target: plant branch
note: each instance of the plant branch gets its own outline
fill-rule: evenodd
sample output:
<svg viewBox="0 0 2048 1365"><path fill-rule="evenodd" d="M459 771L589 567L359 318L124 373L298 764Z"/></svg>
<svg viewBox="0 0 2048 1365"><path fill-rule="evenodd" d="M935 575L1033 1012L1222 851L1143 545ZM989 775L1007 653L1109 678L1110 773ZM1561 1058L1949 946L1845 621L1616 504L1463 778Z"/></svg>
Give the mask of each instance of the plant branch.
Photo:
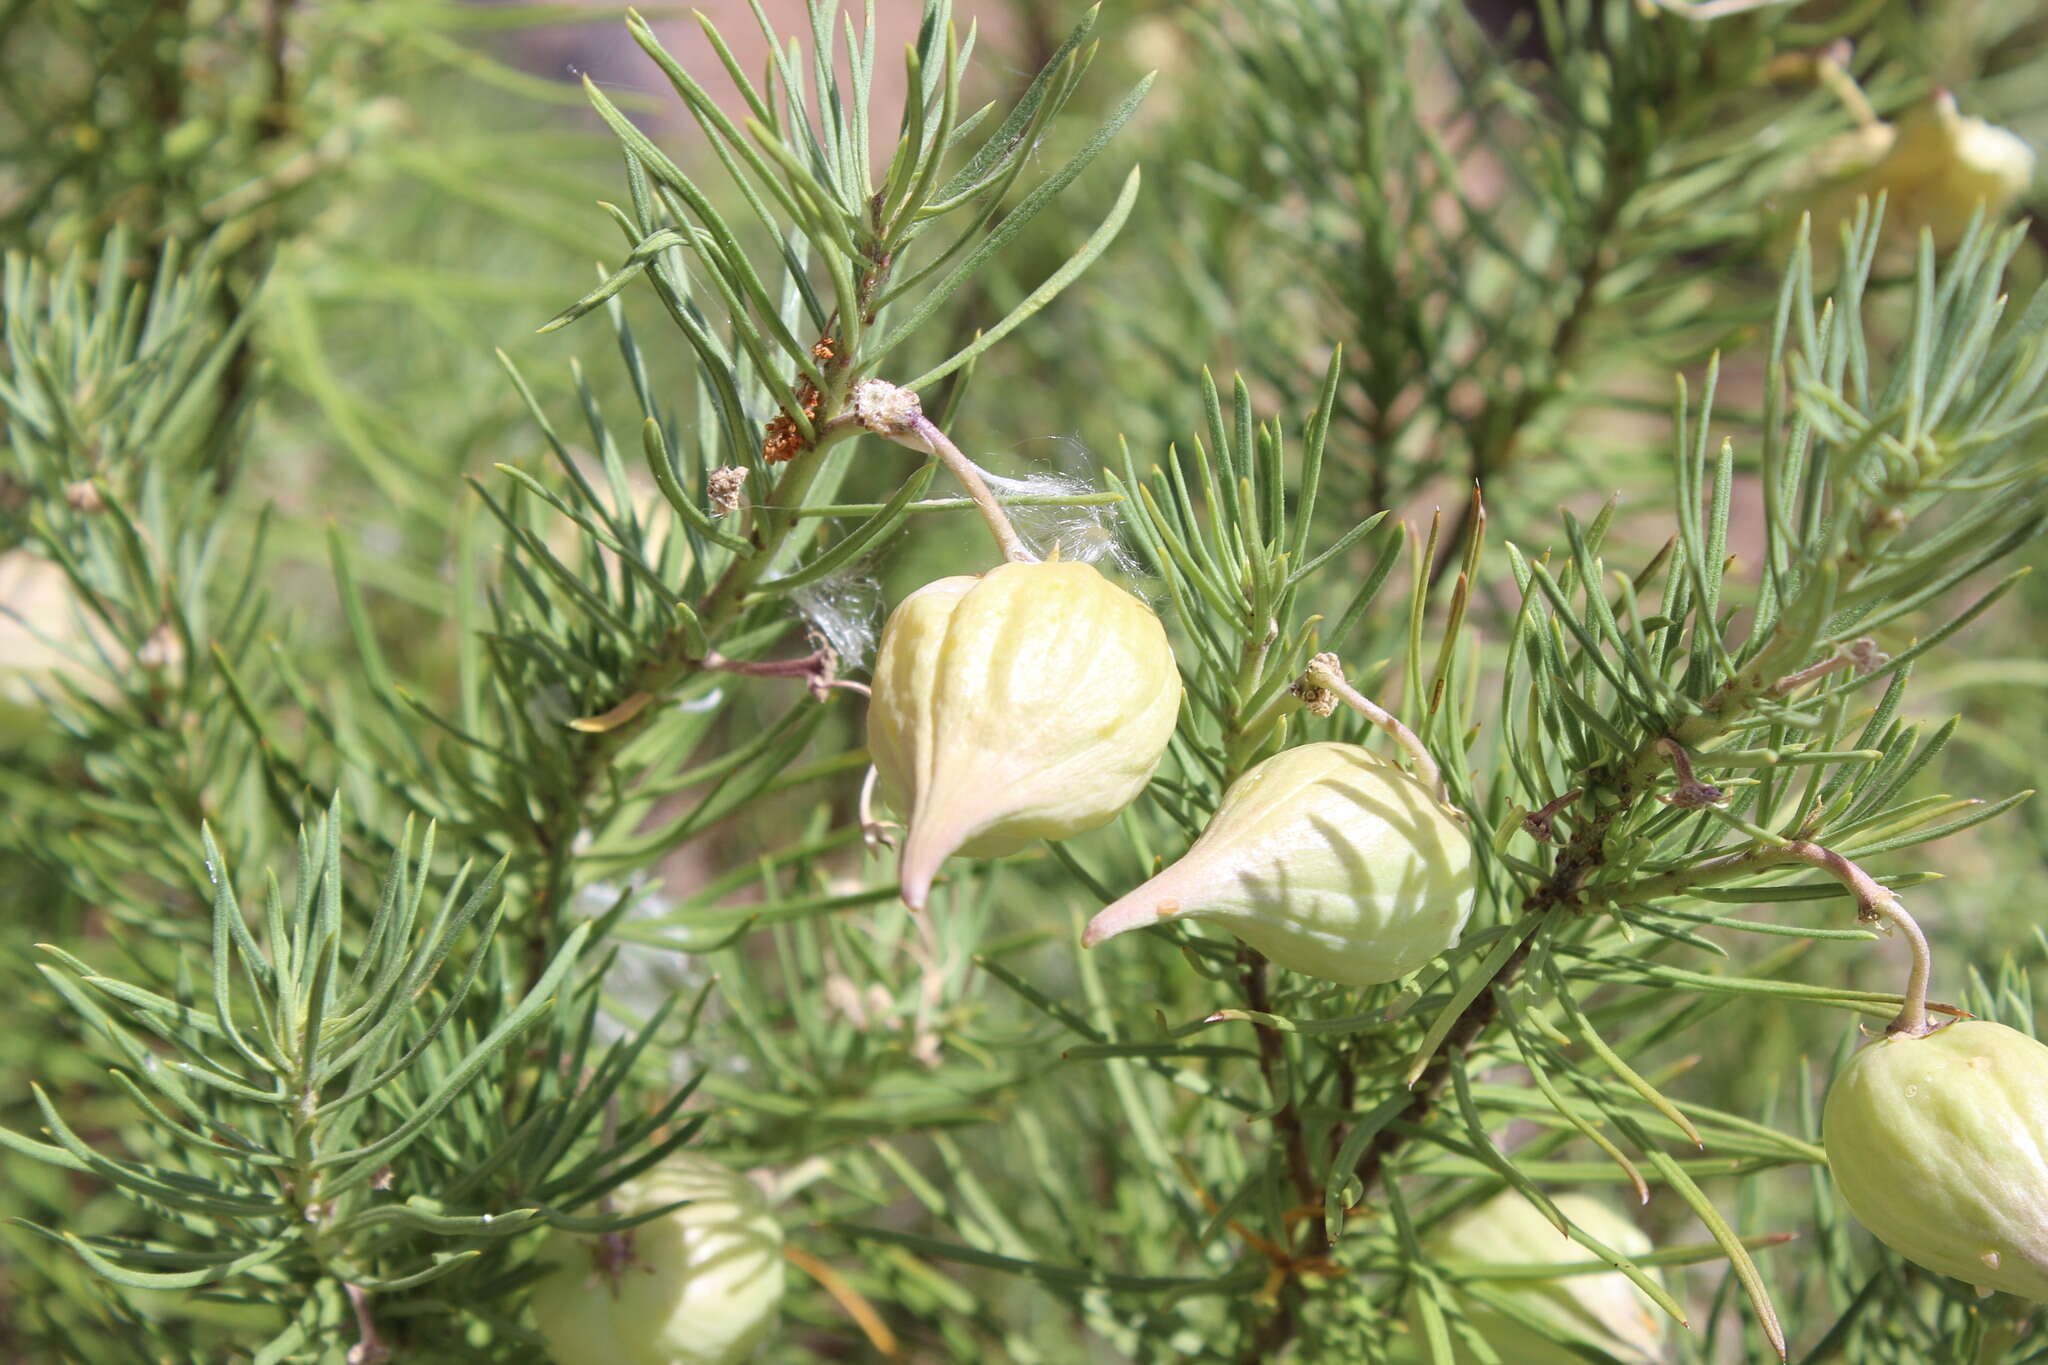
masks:
<svg viewBox="0 0 2048 1365"><path fill-rule="evenodd" d="M1382 1129L1362 1152L1354 1169L1364 1197L1383 1176L1387 1159L1406 1142L1405 1133L1428 1117L1449 1077L1451 1069L1493 1022L1498 1012L1497 991L1514 983L1534 946L1536 918L1554 909L1580 902L1585 881L1606 863L1607 834L1647 797L1674 747L1683 755L1685 746L1672 735L1660 735L1640 745L1604 785L1605 796L1583 797L1594 805L1545 877L1524 896L1519 909L1525 937L1453 1024L1417 1079L1414 1097L1397 1121ZM1699 743L1720 735L1772 689L1754 667L1716 688L1705 712L1690 718L1679 730ZM1797 641L1773 639L1753 663L1790 651ZM1557 801L1543 808L1546 818L1557 814Z"/></svg>
<svg viewBox="0 0 2048 1365"><path fill-rule="evenodd" d="M1608 183L1591 225L1589 242L1573 276L1571 302L1541 354L1549 358L1543 379L1527 382L1516 393L1502 421L1482 424L1485 432L1474 442L1470 458L1470 490L1428 576L1431 589L1462 558L1466 541L1473 534L1483 509L1487 478L1504 471L1516 455L1524 431L1548 401L1558 395L1557 379L1575 359L1615 253L1610 239L1633 188L1616 185L1614 167L1608 167Z"/></svg>
<svg viewBox="0 0 2048 1365"><path fill-rule="evenodd" d="M689 657L690 632L679 626L641 660L626 682L625 699L598 718L611 723L583 725L590 738L575 751L566 784L531 827L533 841L545 860L539 895L526 926L527 986L538 980L550 955L556 914L570 887L576 833L581 828L587 795L616 752L655 710L649 703L665 694L684 678L706 666L706 660ZM811 443L788 462L750 532L751 552L734 560L702 600L696 613L704 637L715 641L738 616L751 589L800 522L791 510L802 503L830 447L865 430L854 417L841 415L820 424Z"/></svg>
<svg viewBox="0 0 2048 1365"><path fill-rule="evenodd" d="M1298 1330L1298 1313L1295 1302L1299 1293L1297 1282L1290 1278L1281 1283L1277 1292L1274 1311L1269 1314L1257 1333L1248 1343L1240 1358L1244 1365L1262 1365L1276 1358Z"/></svg>
<svg viewBox="0 0 2048 1365"><path fill-rule="evenodd" d="M1272 1117L1273 1128L1281 1140L1289 1174L1303 1206L1320 1203L1320 1190L1310 1165L1303 1128L1289 1088L1283 1086L1282 1075L1288 1065L1284 1041L1277 1030L1262 1023L1253 1026L1259 1049L1259 1063L1269 1091L1276 1099L1286 1096ZM1240 978L1248 1008L1261 1015L1273 1013L1267 978L1267 959L1255 950L1240 944L1238 951ZM1309 1254L1320 1255L1327 1247L1314 1247ZM1320 1220L1309 1220L1317 1230L1322 1226ZM1311 1233L1312 1238L1321 1238L1321 1231Z"/></svg>

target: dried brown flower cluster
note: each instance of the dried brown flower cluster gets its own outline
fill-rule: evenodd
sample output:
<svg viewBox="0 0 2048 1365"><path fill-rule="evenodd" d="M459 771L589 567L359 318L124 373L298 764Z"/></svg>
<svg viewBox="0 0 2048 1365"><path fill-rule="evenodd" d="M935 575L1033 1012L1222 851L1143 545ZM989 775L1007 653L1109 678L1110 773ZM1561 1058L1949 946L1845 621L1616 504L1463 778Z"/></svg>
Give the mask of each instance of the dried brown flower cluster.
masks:
<svg viewBox="0 0 2048 1365"><path fill-rule="evenodd" d="M793 459L803 448L803 439L794 421L787 412L781 412L768 422L766 428L762 454L765 463L772 465ZM800 378L793 395L809 420L816 421L823 396L807 378ZM825 335L812 348L812 357L823 366L833 360L836 349L835 339Z"/></svg>

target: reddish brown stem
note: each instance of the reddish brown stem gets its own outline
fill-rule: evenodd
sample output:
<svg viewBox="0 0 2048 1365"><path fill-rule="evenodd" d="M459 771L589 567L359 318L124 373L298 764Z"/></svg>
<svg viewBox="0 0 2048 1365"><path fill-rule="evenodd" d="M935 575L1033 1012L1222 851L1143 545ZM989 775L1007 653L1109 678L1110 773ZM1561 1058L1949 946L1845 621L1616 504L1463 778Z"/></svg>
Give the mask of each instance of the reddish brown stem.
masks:
<svg viewBox="0 0 2048 1365"><path fill-rule="evenodd" d="M1273 1115L1272 1124L1282 1141L1288 1172L1303 1206L1320 1203L1320 1190L1310 1165L1300 1118L1290 1094ZM1265 957L1249 947L1239 946L1240 977L1249 1009L1260 1014L1272 1014ZM1255 1027L1261 1069L1270 1092L1278 1099L1282 1073L1288 1065L1284 1042L1278 1030L1259 1023ZM1327 1243L1309 1250L1308 1255L1321 1255L1327 1248ZM1284 1244L1288 1236L1284 1228L1280 1234ZM1320 1231L1311 1236L1322 1238Z"/></svg>

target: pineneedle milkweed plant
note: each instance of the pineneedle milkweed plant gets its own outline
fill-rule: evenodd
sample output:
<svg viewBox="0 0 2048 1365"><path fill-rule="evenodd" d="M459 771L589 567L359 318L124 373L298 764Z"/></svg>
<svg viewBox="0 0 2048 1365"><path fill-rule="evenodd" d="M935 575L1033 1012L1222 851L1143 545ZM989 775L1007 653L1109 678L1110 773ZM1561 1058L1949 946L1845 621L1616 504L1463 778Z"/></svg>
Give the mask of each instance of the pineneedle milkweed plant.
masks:
<svg viewBox="0 0 2048 1365"><path fill-rule="evenodd" d="M323 543L336 620L300 620L248 471L253 357L302 335L220 284L234 240L8 258L1 394L6 542L58 567L73 612L29 622L70 658L7 713L21 761L2 789L25 859L74 920L49 920L28 1004L69 1036L30 1056L28 1098L0 1130L12 1191L6 1341L33 1360L538 1360L564 1274L601 1297L689 1198L620 1206L683 1159L751 1174L792 1271L778 1326L732 1325L765 1358L1514 1361L1516 1349L1596 1360L2041 1361L2023 1299L1977 1296L1852 1232L1829 1187L1818 1100L1864 1022L1909 1036L1968 1013L2031 1032L2036 996L2020 961L1970 964L1906 912L1930 878L1885 856L1976 831L2023 799L1934 795L1959 726L1913 710L1912 669L2012 608L2048 492L2048 291L2008 311L2027 236L1981 211L1952 252L1898 251L1876 203L1820 238L1747 182L1840 129L1839 100L1805 89L1770 107L1781 140L1745 151L1715 121L1768 69L1842 35L1777 7L1592 0L1540 5L1535 69L1451 5L1200 6L1198 39L1236 63L1226 84L1264 149L1172 187L1210 200L1176 225L1148 214L1135 168L1107 195L1089 172L1148 92L1096 93L1102 19L1091 10L1010 100L968 107L976 34L925 0L893 138L875 127L877 28L810 0L803 42L775 35L759 80L707 19L694 32L733 92L714 94L637 13L625 27L693 119L692 156L676 156L585 81L625 164L617 260L544 330L603 319L620 383L576 372L562 397L504 358L531 433L469 484L438 601L335 525ZM1080 926L1193 848L1239 783L1313 743L1418 805L1442 854L1423 964L1376 972L1311 952L1273 961L1178 902L1083 952ZM1168 242L1177 283L1273 286L1266 316L1233 336L1252 377L1221 387L1164 347L1181 447L1120 451L1086 478L1000 479L968 458L963 433L1018 430L1016 348L1057 362L1060 331L1138 356L1155 319L1073 312L1130 223ZM876 783L860 740L879 565L1080 587L979 637L980 706L1029 695L1031 724L983 726L968 768L1002 779L1007 859L896 858L887 799L914 797L953 694L935 686ZM1687 374L1668 409L1667 485L1649 517L1530 511L1510 478L1600 397L1577 385L1634 309ZM1491 208L1470 197L1471 131L1422 116L1421 70L1447 78L1477 129L1512 121L1539 166ZM1762 1083L1673 1051L1770 1033L1834 1057ZM1102 615L1167 637L1121 699L1073 645ZM1077 814L1018 774L1055 752L1123 765ZM1426 482L1431 446L1460 455L1453 515L1413 526L1381 504ZM1753 306L1713 263L1778 258L1781 286ZM1290 133L1295 100L1347 88L1371 98ZM1306 232L1264 203L1247 225L1207 214L1304 193ZM404 633L411 612L445 629L446 675ZM1322 316L1345 343L1304 366L1298 332ZM1851 988L1849 962L1895 965L1901 991ZM1114 411L1117 370L1059 390ZM420 480L371 461L365 476L427 506ZM1286 858L1249 913L1286 908ZM1869 73L1877 98L1917 98L1890 69ZM1715 339L1759 379L1723 381ZM1090 728L1033 747L1039 719ZM1349 887L1384 863L1315 872Z"/></svg>

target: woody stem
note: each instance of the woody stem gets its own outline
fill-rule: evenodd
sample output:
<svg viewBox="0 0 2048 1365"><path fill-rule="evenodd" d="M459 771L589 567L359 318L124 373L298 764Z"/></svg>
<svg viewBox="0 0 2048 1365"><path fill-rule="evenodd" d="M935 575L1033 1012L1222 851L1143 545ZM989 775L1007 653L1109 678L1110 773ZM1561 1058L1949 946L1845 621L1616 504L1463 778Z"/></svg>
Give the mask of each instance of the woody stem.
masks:
<svg viewBox="0 0 2048 1365"><path fill-rule="evenodd" d="M749 660L732 660L713 650L698 664L700 668L709 671L719 671L751 676L812 678L827 670L833 657L828 649L819 649L810 655L795 659Z"/></svg>
<svg viewBox="0 0 2048 1365"><path fill-rule="evenodd" d="M369 1293L353 1282L344 1282L344 1289L356 1319L359 1340L348 1352L346 1358L348 1365L379 1365L391 1359L390 1348L383 1342L369 1307Z"/></svg>

